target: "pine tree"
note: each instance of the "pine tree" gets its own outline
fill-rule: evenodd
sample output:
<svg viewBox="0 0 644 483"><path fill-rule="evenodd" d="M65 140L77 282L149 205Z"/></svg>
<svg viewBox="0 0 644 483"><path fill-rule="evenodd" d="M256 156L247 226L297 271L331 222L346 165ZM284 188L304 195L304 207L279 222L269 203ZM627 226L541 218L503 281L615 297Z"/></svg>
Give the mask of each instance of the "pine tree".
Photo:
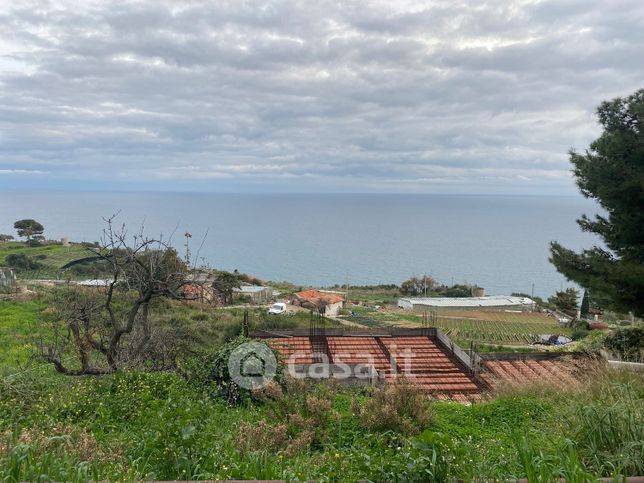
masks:
<svg viewBox="0 0 644 483"><path fill-rule="evenodd" d="M596 215L592 220L584 214L578 222L582 230L596 234L603 239L605 247L595 246L577 253L556 242L551 243L551 261L560 273L606 300L610 308L620 311L631 311L640 316L644 315L644 88L630 96L601 103L597 112L603 132L583 154L571 151L570 156L578 186L585 197L595 199L605 211L605 215Z"/></svg>
<svg viewBox="0 0 644 483"><path fill-rule="evenodd" d="M573 288L568 288L564 290L556 292L555 295L549 298L547 301L557 309L571 316L575 315L577 308L577 291Z"/></svg>
<svg viewBox="0 0 644 483"><path fill-rule="evenodd" d="M590 303L588 290L585 290L583 295L582 302L580 308L580 317L583 319L587 319L589 316Z"/></svg>

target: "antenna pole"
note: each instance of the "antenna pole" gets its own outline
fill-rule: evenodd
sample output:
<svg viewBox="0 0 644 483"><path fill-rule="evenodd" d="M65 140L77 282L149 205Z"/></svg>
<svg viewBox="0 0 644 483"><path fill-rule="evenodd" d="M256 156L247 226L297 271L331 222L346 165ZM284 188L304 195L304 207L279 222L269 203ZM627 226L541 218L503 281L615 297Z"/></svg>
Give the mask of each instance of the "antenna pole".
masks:
<svg viewBox="0 0 644 483"><path fill-rule="evenodd" d="M345 295L346 302L348 302L349 296L349 277L348 272L346 272L345 279L346 292Z"/></svg>

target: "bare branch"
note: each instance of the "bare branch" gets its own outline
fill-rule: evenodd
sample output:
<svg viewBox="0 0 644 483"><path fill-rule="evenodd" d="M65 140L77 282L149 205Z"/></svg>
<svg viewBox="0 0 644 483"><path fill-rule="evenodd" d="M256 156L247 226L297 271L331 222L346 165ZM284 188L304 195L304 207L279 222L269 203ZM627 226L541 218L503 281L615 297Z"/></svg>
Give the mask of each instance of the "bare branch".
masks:
<svg viewBox="0 0 644 483"><path fill-rule="evenodd" d="M138 364L151 357L154 367L165 367L173 358L168 356L167 350L147 350L155 337L149 320L151 305L156 298L182 298L182 289L190 281L188 277L188 265L162 236L155 238L147 237L143 226L130 238L124 225L115 229L115 215L104 219L107 225L101 239L101 246L93 251L98 258L109 265L111 274L105 289L77 287L58 294L56 317L54 321L53 340L46 345L41 345L41 357L53 365L57 371L69 375L99 375L114 372L125 364ZM73 355L77 363L71 366L62 361L61 354ZM157 347L167 347L165 342Z"/></svg>

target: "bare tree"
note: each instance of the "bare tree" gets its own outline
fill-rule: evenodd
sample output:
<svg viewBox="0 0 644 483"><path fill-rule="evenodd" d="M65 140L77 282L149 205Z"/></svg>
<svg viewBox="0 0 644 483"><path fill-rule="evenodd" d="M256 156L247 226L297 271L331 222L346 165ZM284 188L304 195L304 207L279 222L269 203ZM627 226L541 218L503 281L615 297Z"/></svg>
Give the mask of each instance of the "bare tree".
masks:
<svg viewBox="0 0 644 483"><path fill-rule="evenodd" d="M158 367L166 367L171 361L166 360L168 341L160 340L153 332L150 319L150 307L157 299L183 299L183 288L189 281L189 267L172 246L162 238L152 238L145 236L143 226L137 234L129 235L124 226L115 230L113 217L106 220L107 226L99 247L92 249L95 255L109 266L110 278L98 287L74 287L58 292L55 297L53 319L54 332L51 340L40 344L40 355L53 365L57 371L69 375L94 375L109 374L127 366L151 360Z"/></svg>

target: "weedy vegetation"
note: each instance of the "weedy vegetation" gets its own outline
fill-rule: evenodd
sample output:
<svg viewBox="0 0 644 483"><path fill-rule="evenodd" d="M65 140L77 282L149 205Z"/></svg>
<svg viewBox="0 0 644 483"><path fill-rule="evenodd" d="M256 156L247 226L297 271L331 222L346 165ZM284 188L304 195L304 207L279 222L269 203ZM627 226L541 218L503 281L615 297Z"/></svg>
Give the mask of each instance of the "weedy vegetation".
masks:
<svg viewBox="0 0 644 483"><path fill-rule="evenodd" d="M564 477L572 481L590 481L601 476L617 477L642 474L643 470L644 385L641 376L597 368L586 384L563 390L506 388L493 400L470 406L455 403L430 401L405 382L375 389L352 389L333 384L309 384L299 380L280 379L257 393L239 391L240 397L231 400L224 390L227 375L215 373L225 355L239 340L233 339L216 350L198 351L173 372L120 371L101 377L70 377L55 373L49 365L36 365L2 376L0 390L0 470L6 481L43 480L67 481L165 479L270 479L340 481L429 481L527 478L531 481L544 481Z"/></svg>

